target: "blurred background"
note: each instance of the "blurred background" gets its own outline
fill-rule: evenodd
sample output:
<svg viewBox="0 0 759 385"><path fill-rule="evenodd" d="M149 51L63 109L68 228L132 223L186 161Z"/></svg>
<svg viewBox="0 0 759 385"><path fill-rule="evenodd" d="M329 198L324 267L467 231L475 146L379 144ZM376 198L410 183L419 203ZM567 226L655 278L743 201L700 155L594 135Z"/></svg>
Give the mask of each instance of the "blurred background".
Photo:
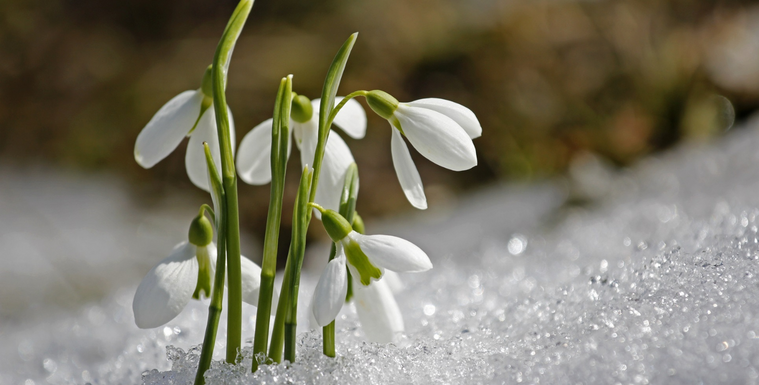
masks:
<svg viewBox="0 0 759 385"><path fill-rule="evenodd" d="M357 89L383 89L403 101L438 96L469 106L480 119L484 135L475 141L479 156L478 167L458 174L438 167L412 151L432 207L454 201L456 196L495 182L540 180L565 173L588 159L607 170L627 166L642 157L685 141L708 141L759 107L759 5L752 1L656 0L572 1L500 0L324 0L318 1L258 0L237 47L231 66L228 100L237 126L238 141L254 126L270 116L279 78L294 73L295 91L311 98L319 96L325 72L340 44L354 31L361 32L341 84L341 95ZM163 104L181 91L197 88L236 0L137 0L116 2L92 0L4 0L0 7L0 162L4 169L22 170L40 166L117 176L126 185L129 199L144 207L159 205L179 190L206 200L205 194L190 184L184 169L184 142L177 151L150 170L141 169L132 158L136 135ZM387 123L370 113L368 136L357 142L343 135L353 151L361 170L361 195L357 208L366 219L413 210L405 199L391 164ZM243 230L251 234L262 234L270 187L240 185ZM298 162L291 162L286 202L293 202ZM289 239L290 204L285 204L283 241Z"/></svg>

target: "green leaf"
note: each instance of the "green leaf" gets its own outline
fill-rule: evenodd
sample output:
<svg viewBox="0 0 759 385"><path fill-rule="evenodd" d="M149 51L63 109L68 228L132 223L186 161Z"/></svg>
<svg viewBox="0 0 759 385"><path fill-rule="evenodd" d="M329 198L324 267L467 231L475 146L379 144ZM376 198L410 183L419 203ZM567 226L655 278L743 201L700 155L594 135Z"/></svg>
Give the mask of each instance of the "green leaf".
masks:
<svg viewBox="0 0 759 385"><path fill-rule="evenodd" d="M285 79L285 85L280 102L280 132L278 145L279 145L278 155L279 159L277 161L280 168L278 168L278 177L282 178L281 184L284 184L284 180L286 165L288 158L287 150L290 137L290 129L289 124L291 120L292 104L293 93L292 90L292 81L293 75L288 75Z"/></svg>
<svg viewBox="0 0 759 385"><path fill-rule="evenodd" d="M311 187L311 182L313 173L309 167L305 167L302 174L296 199L293 220L292 246L291 253L294 262L291 274L291 289L289 306L285 322L293 324L297 322L297 307L299 290L300 274L304 256L306 243L306 233L308 229L309 219L307 214L311 209L308 203L308 193Z"/></svg>
<svg viewBox="0 0 759 385"><path fill-rule="evenodd" d="M328 118L335 104L334 102L346 64L358 35L358 31L349 36L336 55L328 71L323 88L321 98L319 122L319 133L326 138Z"/></svg>
<svg viewBox="0 0 759 385"><path fill-rule="evenodd" d="M279 149L280 151L279 141L281 129L282 113L281 105L287 82L287 78L282 77L280 83L275 101L272 124L272 134L270 158L270 163L272 179L272 183L273 185L277 183L277 178L279 174Z"/></svg>

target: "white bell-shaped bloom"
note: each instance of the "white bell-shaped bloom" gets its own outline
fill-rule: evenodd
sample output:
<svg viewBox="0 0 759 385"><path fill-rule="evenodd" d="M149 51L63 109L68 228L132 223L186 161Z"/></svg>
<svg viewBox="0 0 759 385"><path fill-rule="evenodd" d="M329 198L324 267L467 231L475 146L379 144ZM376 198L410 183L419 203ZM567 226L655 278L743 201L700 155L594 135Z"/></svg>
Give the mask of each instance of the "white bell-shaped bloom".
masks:
<svg viewBox="0 0 759 385"><path fill-rule="evenodd" d="M271 134L273 119L268 119L251 130L241 141L236 162L238 174L242 180L249 184L258 185L269 183L271 179ZM324 207L337 210L346 172L351 163L354 163L354 159L346 143L336 132L330 130L326 144L315 200ZM320 99L311 100L313 114L310 119L302 123L290 120L291 132L301 153L301 166L314 165L314 158L318 137L318 115ZM342 129L346 134L355 139L362 139L366 131L366 114L362 106L355 99L350 99L335 117L334 124ZM291 145L288 137L288 158ZM343 97L338 97L334 100L339 103Z"/></svg>
<svg viewBox="0 0 759 385"><path fill-rule="evenodd" d="M482 128L474 113L469 109L457 103L443 99L433 98L422 99L402 104L384 91L371 91L367 96L367 100L374 111L389 121L392 128L391 149L394 167L404 193L411 204L418 209L427 209L427 204L421 179L403 138L404 135L420 154L439 166L455 171L467 170L477 165L476 151L472 139L481 136Z"/></svg>
<svg viewBox="0 0 759 385"><path fill-rule="evenodd" d="M171 321L181 312L193 296L198 297L203 293L207 298L211 293L217 254L216 246L212 242L206 246L197 246L187 242L183 242L175 246L170 256L161 261L146 274L136 291L133 302L133 309L136 325L140 328L152 328L161 326ZM242 266L243 301L255 306L258 302L261 268L248 259L242 256L241 260Z"/></svg>
<svg viewBox="0 0 759 385"><path fill-rule="evenodd" d="M397 335L404 330L403 319L388 280L392 276L397 278L392 271L387 270L384 277L365 286L353 274L353 294L352 301L356 308L360 323L368 341L373 342L385 343L392 342ZM338 251L335 258L330 261L322 274L314 292L310 306L313 318L312 322L321 327L325 326L336 318L345 301L348 285L348 277L346 269L346 257L342 247L338 244Z"/></svg>
<svg viewBox="0 0 759 385"><path fill-rule="evenodd" d="M354 279L352 301L354 304L361 326L368 341L380 343L389 343L394 341L398 335L404 331L404 323L403 318L392 291L385 276L381 279L374 282L368 286L364 286Z"/></svg>
<svg viewBox="0 0 759 385"><path fill-rule="evenodd" d="M186 169L189 177L194 185L209 192L208 182L206 176L206 165L204 151L202 144L204 141L208 143L220 174L221 160L214 109L211 99L200 89L182 92L167 103L157 112L139 134L135 143L134 156L138 164L145 168L150 168L169 155L177 147L184 137L190 136L185 159ZM231 112L228 108L230 126L231 142L235 143L235 130ZM204 103L208 107L202 112Z"/></svg>
<svg viewBox="0 0 759 385"><path fill-rule="evenodd" d="M312 300L311 310L317 325L321 327L325 326L334 320L345 302L348 286L348 279L346 267L346 258L341 245L338 245L335 258L330 261L325 268L316 286Z"/></svg>
<svg viewBox="0 0 759 385"><path fill-rule="evenodd" d="M368 339L375 342L390 342L398 332L403 331L403 321L391 289L383 278L384 271L407 272L422 272L432 268L432 264L425 252L412 243L399 237L384 235L364 235L350 229L348 222L333 210L329 210L313 205L322 213L322 222L330 236L336 244L336 257L328 263L316 287L312 301L311 312L317 325L322 327L333 321L339 312L345 299L348 285L346 267L350 270L353 281L354 300L359 317Z"/></svg>

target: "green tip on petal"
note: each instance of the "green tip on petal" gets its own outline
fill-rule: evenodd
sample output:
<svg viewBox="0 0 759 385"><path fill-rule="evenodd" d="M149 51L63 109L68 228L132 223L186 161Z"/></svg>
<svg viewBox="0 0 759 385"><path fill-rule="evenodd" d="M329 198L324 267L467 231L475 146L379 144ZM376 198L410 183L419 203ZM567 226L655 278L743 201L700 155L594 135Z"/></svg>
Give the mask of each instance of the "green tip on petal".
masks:
<svg viewBox="0 0 759 385"><path fill-rule="evenodd" d="M210 258L206 247L197 247L196 256L198 263L198 268L199 266L197 284L192 298L197 300L201 299L201 295L206 298L210 296L211 292L212 275Z"/></svg>
<svg viewBox="0 0 759 385"><path fill-rule="evenodd" d="M192 222L189 229L188 236L189 242L195 246L204 247L210 244L213 239L213 227L210 221L204 216L204 210L201 210L201 212Z"/></svg>
<svg viewBox="0 0 759 385"><path fill-rule="evenodd" d="M306 97L302 95L298 95L293 98L292 102L291 113L291 118L296 122L301 123L305 123L311 120L313 115L313 108L310 100Z"/></svg>
<svg viewBox="0 0 759 385"><path fill-rule="evenodd" d="M361 285L368 286L371 282L372 277L376 280L380 279L382 275L382 271L372 263L357 243L350 239L349 241L344 243L345 253L347 260L355 269L359 273Z"/></svg>
<svg viewBox="0 0 759 385"><path fill-rule="evenodd" d="M201 90L206 97L213 98L213 90L212 69L213 65L209 65L205 71L202 82Z"/></svg>
<svg viewBox="0 0 759 385"><path fill-rule="evenodd" d="M395 111L398 107L399 103L397 99L385 92L380 90L374 90L368 92L366 95L366 100L371 109L380 116L388 120L392 118Z"/></svg>

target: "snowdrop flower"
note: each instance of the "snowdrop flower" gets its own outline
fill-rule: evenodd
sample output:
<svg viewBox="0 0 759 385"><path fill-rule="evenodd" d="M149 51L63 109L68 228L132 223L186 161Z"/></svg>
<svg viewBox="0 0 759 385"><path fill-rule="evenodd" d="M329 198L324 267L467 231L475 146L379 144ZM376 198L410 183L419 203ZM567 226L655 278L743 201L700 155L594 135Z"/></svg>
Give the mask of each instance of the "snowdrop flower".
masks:
<svg viewBox="0 0 759 385"><path fill-rule="evenodd" d="M366 98L369 105L377 114L389 121L392 128L391 150L394 167L404 193L411 204L418 209L427 209L427 204L421 179L402 136L403 134L419 153L437 165L455 171L467 170L477 165L477 158L472 139L481 136L482 129L478 120L471 110L457 103L442 99L432 98L422 99L403 104L384 91L375 90L367 93Z"/></svg>
<svg viewBox="0 0 759 385"><path fill-rule="evenodd" d="M325 326L334 320L345 301L348 283L347 266L354 280L353 299L363 327L368 339L375 342L390 342L397 333L403 330L403 321L391 290L386 281L382 279L385 269L400 272L421 272L431 269L432 265L427 255L418 247L412 243L401 238L385 235L364 235L353 231L347 220L334 211L314 205L321 213L325 229L336 244L336 257L327 264L314 292L312 312L318 326Z"/></svg>
<svg viewBox="0 0 759 385"><path fill-rule="evenodd" d="M203 190L210 191L206 174L206 162L202 142L208 142L217 167L220 167L221 161L212 95L211 65L205 72L201 88L197 90L189 90L181 93L162 106L138 135L135 145L134 153L135 159L139 165L147 169L152 167L171 153L186 136L190 137L185 158L186 171L192 183ZM235 143L235 135L234 124L229 108L231 142Z"/></svg>
<svg viewBox="0 0 759 385"><path fill-rule="evenodd" d="M189 232L189 242L185 241L175 246L169 257L161 261L147 273L138 287L133 300L133 309L136 325L140 328L153 328L166 324L177 316L192 298L210 297L214 278L217 253L216 247L212 241L213 231L209 220L201 214L192 221ZM257 306L259 292L261 268L246 258L242 256L243 301Z"/></svg>
<svg viewBox="0 0 759 385"><path fill-rule="evenodd" d="M271 134L273 119L268 119L251 130L243 139L239 147L236 163L238 173L241 179L249 184L260 185L269 183L271 179ZM330 130L327 141L315 201L330 209L338 209L345 174L350 164L355 161L347 145L338 134ZM314 165L314 158L318 137L318 113L321 99L309 100L306 96L298 95L293 98L290 128L296 144L301 152L301 166ZM346 134L355 139L363 138L366 131L366 114L361 105L356 100L350 99L335 117L334 124L340 127ZM288 158L292 143L288 139ZM342 97L337 97L335 103L339 103Z"/></svg>

